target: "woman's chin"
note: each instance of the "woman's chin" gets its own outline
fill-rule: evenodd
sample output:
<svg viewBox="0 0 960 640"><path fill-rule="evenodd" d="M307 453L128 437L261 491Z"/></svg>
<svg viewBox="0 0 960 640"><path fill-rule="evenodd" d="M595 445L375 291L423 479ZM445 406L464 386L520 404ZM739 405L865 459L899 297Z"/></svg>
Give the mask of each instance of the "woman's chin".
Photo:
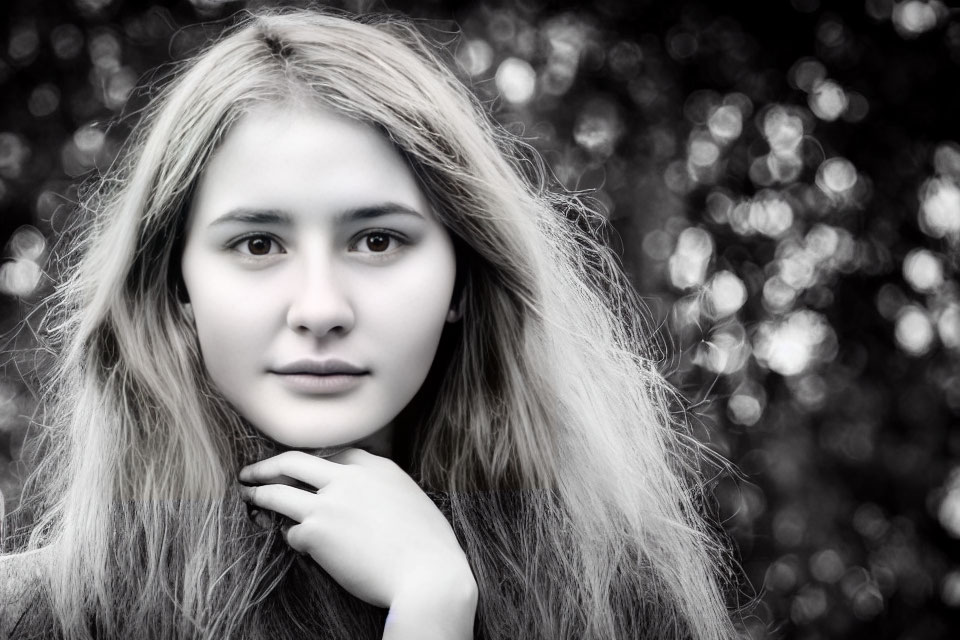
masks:
<svg viewBox="0 0 960 640"><path fill-rule="evenodd" d="M393 425L389 422L386 426L375 429L372 433L362 429L352 429L350 434L341 432L320 434L289 430L279 433L261 429L261 433L273 441L279 451L290 450L297 450L322 458L328 458L350 448L358 448L379 456L390 457L392 452Z"/></svg>

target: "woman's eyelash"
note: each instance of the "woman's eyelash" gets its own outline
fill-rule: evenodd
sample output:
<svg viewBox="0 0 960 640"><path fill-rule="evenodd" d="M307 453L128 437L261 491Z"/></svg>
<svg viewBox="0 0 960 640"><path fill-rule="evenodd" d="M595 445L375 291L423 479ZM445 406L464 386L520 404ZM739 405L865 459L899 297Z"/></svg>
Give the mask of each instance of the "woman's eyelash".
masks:
<svg viewBox="0 0 960 640"><path fill-rule="evenodd" d="M389 254L401 248L409 243L409 239L405 236L397 232L384 229L367 230L358 235L350 244L350 250L357 250L356 247L361 246L364 241L370 241L367 239L378 237L386 238L389 242L393 242L400 246L386 249L382 251L376 251L371 249L367 251L360 250L360 252L374 254Z"/></svg>
<svg viewBox="0 0 960 640"><path fill-rule="evenodd" d="M277 253L285 253L285 251L277 239L267 234L261 233L253 233L231 240L226 246L226 248L236 251L245 256L252 257L256 257L268 255L273 255L272 250L275 246L281 250ZM255 253L252 251L242 251L241 248L244 244L259 239L266 241L268 250L264 253Z"/></svg>
<svg viewBox="0 0 960 640"><path fill-rule="evenodd" d="M383 229L367 230L356 236L351 241L348 248L352 251L373 254L390 254L409 244L410 240L404 235L395 231ZM276 237L262 233L252 233L230 240L224 247L248 257L258 257L280 253L287 253ZM379 237L397 246L391 246L379 251L363 245L364 241ZM261 240L266 242L265 252L261 253L256 253L247 246L247 251L242 250L244 243L248 243L253 240ZM271 251L275 248L280 250L276 252Z"/></svg>

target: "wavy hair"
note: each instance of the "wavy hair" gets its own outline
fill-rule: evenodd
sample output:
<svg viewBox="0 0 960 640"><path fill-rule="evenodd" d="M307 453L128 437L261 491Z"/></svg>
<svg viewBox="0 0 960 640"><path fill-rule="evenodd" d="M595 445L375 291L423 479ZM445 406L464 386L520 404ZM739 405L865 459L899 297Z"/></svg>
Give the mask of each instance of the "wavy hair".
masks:
<svg viewBox="0 0 960 640"><path fill-rule="evenodd" d="M380 637L385 612L351 598L317 566L287 550L275 528L265 531L250 523L236 492L236 474L241 465L270 453L270 445L226 404L205 374L192 322L182 309L179 266L185 211L197 180L215 149L236 122L257 104L277 103L331 110L380 129L408 161L440 220L455 240L464 319L446 329L438 356L425 385L402 415L405 467L448 516L472 565L480 593L475 633L482 638L729 638L735 634L720 591L725 576L718 545L701 515L703 450L671 416L671 390L646 352L650 333L643 327L641 305L599 232L603 219L571 195L549 190L536 154L497 127L428 41L411 24L394 19L358 20L298 9L252 14L183 66L147 109L119 161L84 201L85 219L45 318L57 358L45 386L40 441L43 461L31 479L36 517L28 546L46 554L33 603L16 632L69 638L152 637L294 638L310 633L333 638Z"/></svg>

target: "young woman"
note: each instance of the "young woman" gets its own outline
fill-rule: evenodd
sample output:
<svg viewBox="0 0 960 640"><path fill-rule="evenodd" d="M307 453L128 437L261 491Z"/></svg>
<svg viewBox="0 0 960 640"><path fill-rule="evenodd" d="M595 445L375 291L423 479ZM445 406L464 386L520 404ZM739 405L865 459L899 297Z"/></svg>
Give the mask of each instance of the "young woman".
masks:
<svg viewBox="0 0 960 640"><path fill-rule="evenodd" d="M396 21L366 23L298 10L252 16L192 61L151 106L118 165L86 202L89 213L46 317L57 359L45 389L39 445L44 460L31 479L30 537L0 563L4 604L0 636L81 638L727 638L735 635L720 594L721 561L698 509L700 448L671 421L669 390L648 358L637 304L614 258L593 233L598 219L573 198L546 192L516 142L498 129L414 29Z"/></svg>

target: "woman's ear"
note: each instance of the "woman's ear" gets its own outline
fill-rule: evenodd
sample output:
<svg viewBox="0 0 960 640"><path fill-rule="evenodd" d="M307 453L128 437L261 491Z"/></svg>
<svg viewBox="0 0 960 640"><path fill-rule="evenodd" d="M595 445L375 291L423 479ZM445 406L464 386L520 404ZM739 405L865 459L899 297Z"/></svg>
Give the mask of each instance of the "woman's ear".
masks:
<svg viewBox="0 0 960 640"><path fill-rule="evenodd" d="M175 288L175 291L177 303L183 313L191 322L194 320L194 316L191 302L187 293L185 284L183 281L182 276L178 277L178 282Z"/></svg>
<svg viewBox="0 0 960 640"><path fill-rule="evenodd" d="M450 323L454 323L462 319L465 310L466 290L468 279L468 273L469 265L467 257L467 249L458 238L454 238L454 242L456 261L456 275L453 290L451 306L446 317L446 322Z"/></svg>
<svg viewBox="0 0 960 640"><path fill-rule="evenodd" d="M464 316L465 295L461 292L458 300L452 304L447 314L446 319L446 323L454 323L460 320Z"/></svg>

